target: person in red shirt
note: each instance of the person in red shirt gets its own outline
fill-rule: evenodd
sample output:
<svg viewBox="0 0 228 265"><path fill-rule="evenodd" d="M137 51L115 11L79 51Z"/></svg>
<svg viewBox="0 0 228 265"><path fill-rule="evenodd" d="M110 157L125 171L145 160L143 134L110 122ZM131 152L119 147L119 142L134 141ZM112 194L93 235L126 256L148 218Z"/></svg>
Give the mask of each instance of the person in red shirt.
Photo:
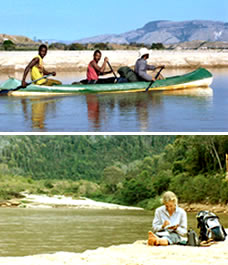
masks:
<svg viewBox="0 0 228 265"><path fill-rule="evenodd" d="M104 75L112 73L112 71L106 71L105 73L106 64L107 66L108 58L106 57L105 56L104 61L101 67L98 64L100 60L102 55L100 50L96 50L93 55L93 59L89 64L87 70L87 78L88 84L94 84L99 83L97 84L109 83L113 83L115 78L111 77L112 78L99 79L100 74L101 75Z"/></svg>

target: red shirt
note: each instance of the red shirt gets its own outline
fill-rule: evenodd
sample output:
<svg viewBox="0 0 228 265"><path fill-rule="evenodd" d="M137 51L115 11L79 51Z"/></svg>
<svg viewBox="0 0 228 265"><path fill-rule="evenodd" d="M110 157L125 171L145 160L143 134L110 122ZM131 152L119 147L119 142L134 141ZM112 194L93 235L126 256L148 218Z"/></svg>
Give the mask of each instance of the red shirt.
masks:
<svg viewBox="0 0 228 265"><path fill-rule="evenodd" d="M99 73L94 68L91 63L94 61L94 60L90 62L87 69L87 80L98 80L99 77Z"/></svg>

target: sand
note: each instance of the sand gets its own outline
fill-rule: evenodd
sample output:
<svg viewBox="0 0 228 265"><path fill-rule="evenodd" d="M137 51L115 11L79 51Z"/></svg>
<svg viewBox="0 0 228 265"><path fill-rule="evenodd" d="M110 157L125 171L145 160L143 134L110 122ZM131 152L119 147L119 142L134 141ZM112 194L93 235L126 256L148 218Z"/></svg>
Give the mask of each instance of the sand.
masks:
<svg viewBox="0 0 228 265"><path fill-rule="evenodd" d="M195 68L200 66L207 67L228 67L228 51L216 51L211 50L193 51L170 51L166 50L164 51L152 51L151 56L148 61L148 63L156 65L166 65L167 68ZM93 56L93 51L54 51L50 50L44 60L45 66L48 70L63 71L84 71L91 60ZM37 55L37 51L0 51L0 72L8 72L23 71L32 58ZM117 50L115 51L102 51L103 57L107 56L110 62L115 69L123 65L133 66L138 57L138 51L129 50Z"/></svg>
<svg viewBox="0 0 228 265"><path fill-rule="evenodd" d="M163 247L155 247L147 246L146 241L142 240L143 241L138 241L132 244L126 244L104 248L101 247L95 250L88 250L82 253L72 253L60 252L53 254L46 254L22 257L4 257L0 258L0 264L11 265L54 265L86 265L151 265L153 264L158 265L172 265L205 264L209 265L210 264L223 265L227 264L228 256L228 240L213 245L209 247L198 247L180 246L176 245Z"/></svg>
<svg viewBox="0 0 228 265"><path fill-rule="evenodd" d="M34 208L47 208L58 207L77 208L98 209L109 209L130 210L143 210L143 208L137 207L124 206L116 204L94 201L94 200L83 197L82 197L78 199L73 199L72 197L68 197L61 195L56 195L51 197L46 195L38 195L25 193L21 193L26 197L22 199L22 202L26 201L26 203L22 203L19 207Z"/></svg>

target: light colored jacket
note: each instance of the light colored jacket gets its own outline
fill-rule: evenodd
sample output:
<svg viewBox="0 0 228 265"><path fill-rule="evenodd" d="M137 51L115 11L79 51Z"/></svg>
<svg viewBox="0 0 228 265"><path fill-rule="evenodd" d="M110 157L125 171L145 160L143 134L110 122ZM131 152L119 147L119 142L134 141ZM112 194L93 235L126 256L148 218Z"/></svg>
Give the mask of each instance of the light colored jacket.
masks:
<svg viewBox="0 0 228 265"><path fill-rule="evenodd" d="M148 65L146 60L142 58L141 58L137 60L135 66L134 70L136 74L144 80L147 81L152 81L152 76L148 74L147 75L147 70L154 70L157 68L153 65Z"/></svg>
<svg viewBox="0 0 228 265"><path fill-rule="evenodd" d="M165 221L169 221L171 225L179 225L176 231L176 233L180 235L180 236L184 236L187 232L187 215L184 209L180 208L181 207L176 206L176 209L172 216L170 216L165 206L160 206L162 207L157 208L155 212L155 216L152 223L152 226L155 233L163 230L162 225L163 225Z"/></svg>

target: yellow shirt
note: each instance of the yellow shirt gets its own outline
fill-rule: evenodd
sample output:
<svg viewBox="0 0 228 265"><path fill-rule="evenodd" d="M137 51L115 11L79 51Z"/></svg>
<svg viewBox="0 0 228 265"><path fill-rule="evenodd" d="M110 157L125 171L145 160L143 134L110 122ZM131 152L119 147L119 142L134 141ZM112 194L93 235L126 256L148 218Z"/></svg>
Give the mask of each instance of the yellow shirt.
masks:
<svg viewBox="0 0 228 265"><path fill-rule="evenodd" d="M33 58L39 58L39 63L36 65L32 67L31 72L31 79L34 80L38 79L42 77L43 77L44 73L43 75L43 60L40 55L37 56ZM46 82L46 79L42 79L38 81L34 84L36 84L40 85Z"/></svg>

